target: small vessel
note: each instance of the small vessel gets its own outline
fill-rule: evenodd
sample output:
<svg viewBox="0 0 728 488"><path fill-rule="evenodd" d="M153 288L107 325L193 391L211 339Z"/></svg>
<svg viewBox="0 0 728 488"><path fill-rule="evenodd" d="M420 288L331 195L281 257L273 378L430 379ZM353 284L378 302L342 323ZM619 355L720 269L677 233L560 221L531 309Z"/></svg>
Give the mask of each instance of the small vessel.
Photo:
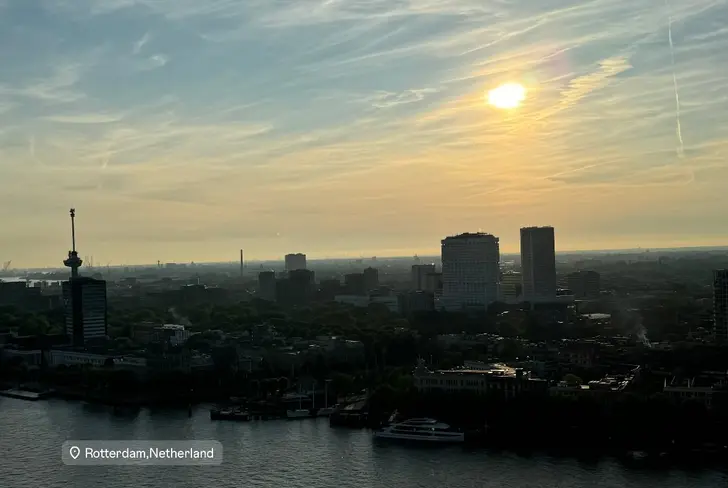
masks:
<svg viewBox="0 0 728 488"><path fill-rule="evenodd" d="M336 405L328 406L328 385L331 380L326 380L325 385L325 396L324 407L320 408L317 412L317 416L328 417L336 411Z"/></svg>
<svg viewBox="0 0 728 488"><path fill-rule="evenodd" d="M246 421L250 420L250 416L249 412L236 408L223 408L219 409L210 409L210 416L211 420L225 420L242 421Z"/></svg>
<svg viewBox="0 0 728 488"><path fill-rule="evenodd" d="M287 410L287 419L296 419L307 418L312 417L311 411L302 407L302 402L305 395L302 395L299 388L298 400L299 398L299 408L297 409Z"/></svg>
<svg viewBox="0 0 728 488"><path fill-rule="evenodd" d="M306 409L296 409L294 410L287 410L287 418L290 419L295 419L308 418L312 416L310 411Z"/></svg>
<svg viewBox="0 0 728 488"><path fill-rule="evenodd" d="M423 442L440 443L461 443L465 442L465 433L461 431L454 429L449 425L430 418L414 418L401 422L392 424L375 431L374 436L378 438L419 441Z"/></svg>
<svg viewBox="0 0 728 488"><path fill-rule="evenodd" d="M336 412L337 408L336 404L335 406L328 407L324 407L318 410L317 415L318 416L327 417L331 415Z"/></svg>

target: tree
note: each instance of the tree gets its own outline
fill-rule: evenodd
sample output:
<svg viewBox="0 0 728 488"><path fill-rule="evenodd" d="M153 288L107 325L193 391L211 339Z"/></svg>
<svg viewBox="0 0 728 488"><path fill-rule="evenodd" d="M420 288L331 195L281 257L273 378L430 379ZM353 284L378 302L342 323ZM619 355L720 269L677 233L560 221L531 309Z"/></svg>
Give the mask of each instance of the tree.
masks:
<svg viewBox="0 0 728 488"><path fill-rule="evenodd" d="M580 377L573 374L567 374L563 377L563 381L568 384L566 385L574 386L578 386L583 384L583 380Z"/></svg>

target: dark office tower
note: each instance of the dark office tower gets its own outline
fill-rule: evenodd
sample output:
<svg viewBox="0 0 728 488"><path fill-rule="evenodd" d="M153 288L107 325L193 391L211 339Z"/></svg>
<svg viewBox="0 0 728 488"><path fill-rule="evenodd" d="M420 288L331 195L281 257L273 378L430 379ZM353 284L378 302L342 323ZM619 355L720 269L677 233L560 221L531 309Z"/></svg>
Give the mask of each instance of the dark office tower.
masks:
<svg viewBox="0 0 728 488"><path fill-rule="evenodd" d="M304 269L299 269L297 270L293 270L288 273L289 279L294 283L311 288L312 288L315 282L315 275L313 271Z"/></svg>
<svg viewBox="0 0 728 488"><path fill-rule="evenodd" d="M441 293L443 288L442 273L432 272L434 273L428 273L425 278L425 285L422 291L424 291L436 294Z"/></svg>
<svg viewBox="0 0 728 488"><path fill-rule="evenodd" d="M280 293L281 288L277 288L276 300L283 304L297 306L305 306L313 298L314 286L314 272L309 270L301 269L289 271L288 280L280 280L288 282L283 289L283 294Z"/></svg>
<svg viewBox="0 0 728 488"><path fill-rule="evenodd" d="M301 269L307 269L306 255L301 253L297 253L295 254L287 254L284 259L285 259L285 271L291 271Z"/></svg>
<svg viewBox="0 0 728 488"><path fill-rule="evenodd" d="M366 287L363 273L352 273L344 275L344 281L347 294L354 295L360 295L362 296L367 295L368 291Z"/></svg>
<svg viewBox="0 0 728 488"><path fill-rule="evenodd" d="M523 284L522 288L524 300L530 302L546 302L553 301L556 296L555 242L553 227L529 227L520 229L521 239L521 259Z"/></svg>
<svg viewBox="0 0 728 488"><path fill-rule="evenodd" d="M364 287L368 291L374 290L379 287L378 270L371 267L367 267L363 272Z"/></svg>
<svg viewBox="0 0 728 488"><path fill-rule="evenodd" d="M95 340L104 339L107 335L107 296L106 281L78 276L62 283L62 293L64 305L66 334L70 337L74 346L81 346Z"/></svg>
<svg viewBox="0 0 728 488"><path fill-rule="evenodd" d="M72 250L68 252L68 257L63 264L71 269L71 278L62 284L62 293L64 304L66 334L70 337L74 346L82 346L90 341L101 339L107 337L107 306L106 281L79 276L78 269L82 264L82 260L78 257L75 240L75 209L70 209L72 241Z"/></svg>
<svg viewBox="0 0 728 488"><path fill-rule="evenodd" d="M270 301L275 301L276 295L276 277L275 272L271 271L263 271L258 274L258 278L259 298Z"/></svg>
<svg viewBox="0 0 728 488"><path fill-rule="evenodd" d="M713 301L714 329L715 337L716 341L722 344L728 344L728 269L715 270L713 274L713 290L714 294Z"/></svg>
<svg viewBox="0 0 728 488"><path fill-rule="evenodd" d="M575 298L580 299L597 298L600 294L600 275L596 271L578 271L567 275L567 288L573 292Z"/></svg>

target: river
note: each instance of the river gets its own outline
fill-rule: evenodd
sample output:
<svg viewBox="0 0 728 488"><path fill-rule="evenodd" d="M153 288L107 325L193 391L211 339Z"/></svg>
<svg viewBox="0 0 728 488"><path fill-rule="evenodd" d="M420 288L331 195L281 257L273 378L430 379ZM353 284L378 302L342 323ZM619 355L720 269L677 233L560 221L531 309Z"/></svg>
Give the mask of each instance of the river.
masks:
<svg viewBox="0 0 728 488"><path fill-rule="evenodd" d="M240 423L210 421L207 408L198 407L189 418L186 411L142 411L131 417L117 417L106 408L59 400L31 402L0 397L0 485L4 488L86 488L100 486L107 488L201 488L246 487L325 488L370 487L425 488L507 487L612 488L690 488L728 486L728 472L714 469L638 469L609 458L588 461L542 455L522 456L454 446L430 448L375 442L369 431L330 428L326 419L263 421ZM114 466L72 467L61 464L61 443L70 439L145 440L217 439L224 445L224 462L220 467L122 467Z"/></svg>

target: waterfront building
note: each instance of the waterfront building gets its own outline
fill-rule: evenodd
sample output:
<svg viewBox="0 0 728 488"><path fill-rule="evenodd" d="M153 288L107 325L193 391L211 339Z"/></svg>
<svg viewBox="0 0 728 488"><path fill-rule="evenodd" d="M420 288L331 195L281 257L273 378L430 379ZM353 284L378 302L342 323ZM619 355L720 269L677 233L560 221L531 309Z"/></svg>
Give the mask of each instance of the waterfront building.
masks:
<svg viewBox="0 0 728 488"><path fill-rule="evenodd" d="M421 360L414 373L415 388L423 392L441 392L445 393L464 392L470 392L480 394L495 394L507 399L512 398L524 392L537 393L547 393L548 382L542 379L532 378L530 372L522 369L512 368L502 364L478 364L476 368L468 367L431 371L425 365Z"/></svg>

